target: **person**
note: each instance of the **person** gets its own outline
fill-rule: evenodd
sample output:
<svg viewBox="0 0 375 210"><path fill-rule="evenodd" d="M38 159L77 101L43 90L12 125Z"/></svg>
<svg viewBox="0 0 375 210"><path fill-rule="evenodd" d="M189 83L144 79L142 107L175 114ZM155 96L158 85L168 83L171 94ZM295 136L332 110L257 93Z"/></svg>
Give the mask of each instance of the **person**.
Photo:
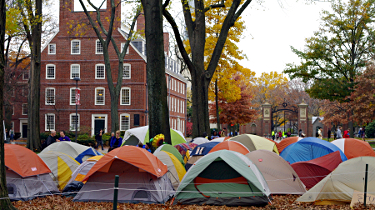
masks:
<svg viewBox="0 0 375 210"><path fill-rule="evenodd" d="M275 131L273 131L271 132L272 136L272 140L275 140Z"/></svg>
<svg viewBox="0 0 375 210"><path fill-rule="evenodd" d="M329 128L328 131L328 140L330 140L331 134L331 128Z"/></svg>
<svg viewBox="0 0 375 210"><path fill-rule="evenodd" d="M282 136L283 136L281 131L280 130L278 134L279 136L279 140L282 140Z"/></svg>
<svg viewBox="0 0 375 210"><path fill-rule="evenodd" d="M342 128L343 127L339 126L336 133L336 138L338 139L342 138L341 128L342 130Z"/></svg>
<svg viewBox="0 0 375 210"><path fill-rule="evenodd" d="M344 131L343 139L344 138L350 138L350 128L348 128L348 129Z"/></svg>
<svg viewBox="0 0 375 210"><path fill-rule="evenodd" d="M365 141L365 126L363 126L362 129L361 136L363 141Z"/></svg>
<svg viewBox="0 0 375 210"><path fill-rule="evenodd" d="M60 138L56 141L60 142L65 141L71 141L69 137L65 135L65 131L63 130L61 130L60 133Z"/></svg>
<svg viewBox="0 0 375 210"><path fill-rule="evenodd" d="M46 143L46 147L47 147L53 143L56 142L56 136L55 138L56 134L56 131L52 130L51 133L47 138Z"/></svg>
<svg viewBox="0 0 375 210"><path fill-rule="evenodd" d="M116 133L115 137L110 139L110 147L108 151L109 152L114 149L120 147L122 143L122 138L120 136L120 131L118 131L120 130L116 131Z"/></svg>
<svg viewBox="0 0 375 210"><path fill-rule="evenodd" d="M220 134L221 137L226 137L226 128L223 128L221 132L221 136Z"/></svg>
<svg viewBox="0 0 375 210"><path fill-rule="evenodd" d="M13 141L14 139L14 131L12 127L9 132L10 137L10 141Z"/></svg>
<svg viewBox="0 0 375 210"><path fill-rule="evenodd" d="M287 133L287 137L290 137L291 136L291 132L289 130Z"/></svg>
<svg viewBox="0 0 375 210"><path fill-rule="evenodd" d="M95 137L97 144L97 148L99 148L100 144L103 151L104 150L103 145L102 137L103 133L103 129L100 129L99 133L97 133L97 135Z"/></svg>
<svg viewBox="0 0 375 210"><path fill-rule="evenodd" d="M212 135L211 138L212 139L218 138L220 136L218 135L216 130L214 130Z"/></svg>

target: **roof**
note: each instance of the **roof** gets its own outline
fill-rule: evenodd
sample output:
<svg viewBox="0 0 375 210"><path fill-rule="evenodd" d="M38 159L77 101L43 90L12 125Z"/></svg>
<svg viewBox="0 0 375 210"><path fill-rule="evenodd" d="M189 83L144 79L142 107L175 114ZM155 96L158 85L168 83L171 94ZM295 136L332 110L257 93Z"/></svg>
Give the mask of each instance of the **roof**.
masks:
<svg viewBox="0 0 375 210"><path fill-rule="evenodd" d="M313 124L314 124L316 120L322 121L323 119L324 121L324 117L319 117L313 116L311 121L312 123Z"/></svg>

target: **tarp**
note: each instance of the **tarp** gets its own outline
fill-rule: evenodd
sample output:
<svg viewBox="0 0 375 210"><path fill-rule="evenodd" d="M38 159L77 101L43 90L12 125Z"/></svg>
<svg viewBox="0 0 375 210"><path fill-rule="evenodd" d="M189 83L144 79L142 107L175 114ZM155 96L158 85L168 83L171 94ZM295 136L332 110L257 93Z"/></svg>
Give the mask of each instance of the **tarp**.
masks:
<svg viewBox="0 0 375 210"><path fill-rule="evenodd" d="M344 153L336 146L324 140L312 137L308 137L290 145L283 150L280 155L285 160L291 164L295 162L304 161L308 161L313 159L318 158L333 152L338 151L340 152L340 156L342 161L346 161L347 159Z"/></svg>
<svg viewBox="0 0 375 210"><path fill-rule="evenodd" d="M228 150L238 152L244 155L245 155L250 152L245 146L238 142L234 141L225 141L218 144L214 147L211 149L209 153L210 153L221 150Z"/></svg>
<svg viewBox="0 0 375 210"><path fill-rule="evenodd" d="M248 148L249 151L254 151L260 149L262 149L272 151L276 153L277 154L279 154L276 144L276 143L267 139L266 138L255 135L249 134L244 134L230 138L229 141L236 141L241 143Z"/></svg>
<svg viewBox="0 0 375 210"><path fill-rule="evenodd" d="M154 138L153 137L149 137L148 126L141 126L143 127L139 127L126 130L125 134L124 135L122 146L125 145L131 145L135 146L139 143L145 144L149 142L150 138ZM173 146L182 143L186 143L184 136L181 132L174 129L170 129L171 138L172 144Z"/></svg>
<svg viewBox="0 0 375 210"><path fill-rule="evenodd" d="M251 152L246 155L257 167L260 171L264 177L272 194L302 194L306 192L305 186L301 181L299 176L293 169L285 160L275 153L267 150L257 150Z"/></svg>
<svg viewBox="0 0 375 210"><path fill-rule="evenodd" d="M342 162L339 151L334 152L321 157L308 161L306 161L296 162L291 165L294 170L296 171L300 178L307 188L311 188L317 184L322 179L329 174Z"/></svg>
<svg viewBox="0 0 375 210"><path fill-rule="evenodd" d="M297 137L288 137L284 139L282 139L277 145L276 143L279 152L281 153L285 148L291 144L296 142L304 138L300 137L296 136Z"/></svg>
<svg viewBox="0 0 375 210"><path fill-rule="evenodd" d="M166 151L172 154L179 160L182 165L186 165L185 164L184 160L182 156L176 148L171 145L167 144L163 144L165 145L162 145L155 150L154 153L160 151Z"/></svg>
<svg viewBox="0 0 375 210"><path fill-rule="evenodd" d="M373 149L369 144L368 142L356 139L350 138L341 138L343 139L338 139L331 142L331 143L335 145L342 150L348 159L354 158L362 156L370 156L375 157L375 153Z"/></svg>
<svg viewBox="0 0 375 210"><path fill-rule="evenodd" d="M102 155L94 149L94 148L82 145L74 142L63 141L61 142L56 142L50 145L44 149L41 153L47 152L50 151L62 152L70 156L78 162L81 163L87 159L93 156Z"/></svg>
<svg viewBox="0 0 375 210"><path fill-rule="evenodd" d="M238 206L243 205L267 205L270 192L266 182L262 175L255 165L245 156L236 152L225 150L221 150L209 154L203 157L193 165L184 177L179 186L175 197L174 204L178 203L185 204L198 204Z"/></svg>
<svg viewBox="0 0 375 210"><path fill-rule="evenodd" d="M295 201L302 202L315 202L316 205L320 205L343 204L351 202L354 191L364 192L364 185L366 164L368 164L368 177L367 190L369 194L374 194L370 192L375 192L375 157L356 157L341 163L336 169L317 184L307 192Z"/></svg>
<svg viewBox="0 0 375 210"><path fill-rule="evenodd" d="M186 173L186 171L184 167L174 155L168 152L164 151L157 151L159 152L154 152L154 155L168 167L168 176L171 181L173 186L176 191L177 189L177 188L180 183L180 182Z"/></svg>
<svg viewBox="0 0 375 210"><path fill-rule="evenodd" d="M186 163L190 158L190 151L192 151L197 145L198 144L190 143L182 143L174 146L179 152L182 155L185 165Z"/></svg>

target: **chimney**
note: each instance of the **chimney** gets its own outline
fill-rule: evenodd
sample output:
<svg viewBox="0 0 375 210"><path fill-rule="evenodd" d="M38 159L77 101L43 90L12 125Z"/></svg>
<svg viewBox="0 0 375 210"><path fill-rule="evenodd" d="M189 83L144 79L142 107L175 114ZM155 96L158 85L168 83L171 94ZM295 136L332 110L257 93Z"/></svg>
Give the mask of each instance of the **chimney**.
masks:
<svg viewBox="0 0 375 210"><path fill-rule="evenodd" d="M168 53L167 54L168 57L169 55L169 34L168 32L164 32L163 34L164 46L164 52Z"/></svg>
<svg viewBox="0 0 375 210"><path fill-rule="evenodd" d="M141 34L143 36L145 36L145 18L143 13L142 13L138 16L137 21L137 32Z"/></svg>

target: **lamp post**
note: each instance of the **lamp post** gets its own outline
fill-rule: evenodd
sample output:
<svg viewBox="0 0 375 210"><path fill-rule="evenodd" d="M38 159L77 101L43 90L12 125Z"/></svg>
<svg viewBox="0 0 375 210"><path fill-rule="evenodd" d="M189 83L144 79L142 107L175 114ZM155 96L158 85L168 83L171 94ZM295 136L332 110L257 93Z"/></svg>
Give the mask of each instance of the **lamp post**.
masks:
<svg viewBox="0 0 375 210"><path fill-rule="evenodd" d="M82 80L78 77L74 77L76 78L72 79L76 81L75 99L76 109L75 129L75 142L77 142L78 132L78 103L80 103L79 101L79 97L77 97L78 83L78 81Z"/></svg>

